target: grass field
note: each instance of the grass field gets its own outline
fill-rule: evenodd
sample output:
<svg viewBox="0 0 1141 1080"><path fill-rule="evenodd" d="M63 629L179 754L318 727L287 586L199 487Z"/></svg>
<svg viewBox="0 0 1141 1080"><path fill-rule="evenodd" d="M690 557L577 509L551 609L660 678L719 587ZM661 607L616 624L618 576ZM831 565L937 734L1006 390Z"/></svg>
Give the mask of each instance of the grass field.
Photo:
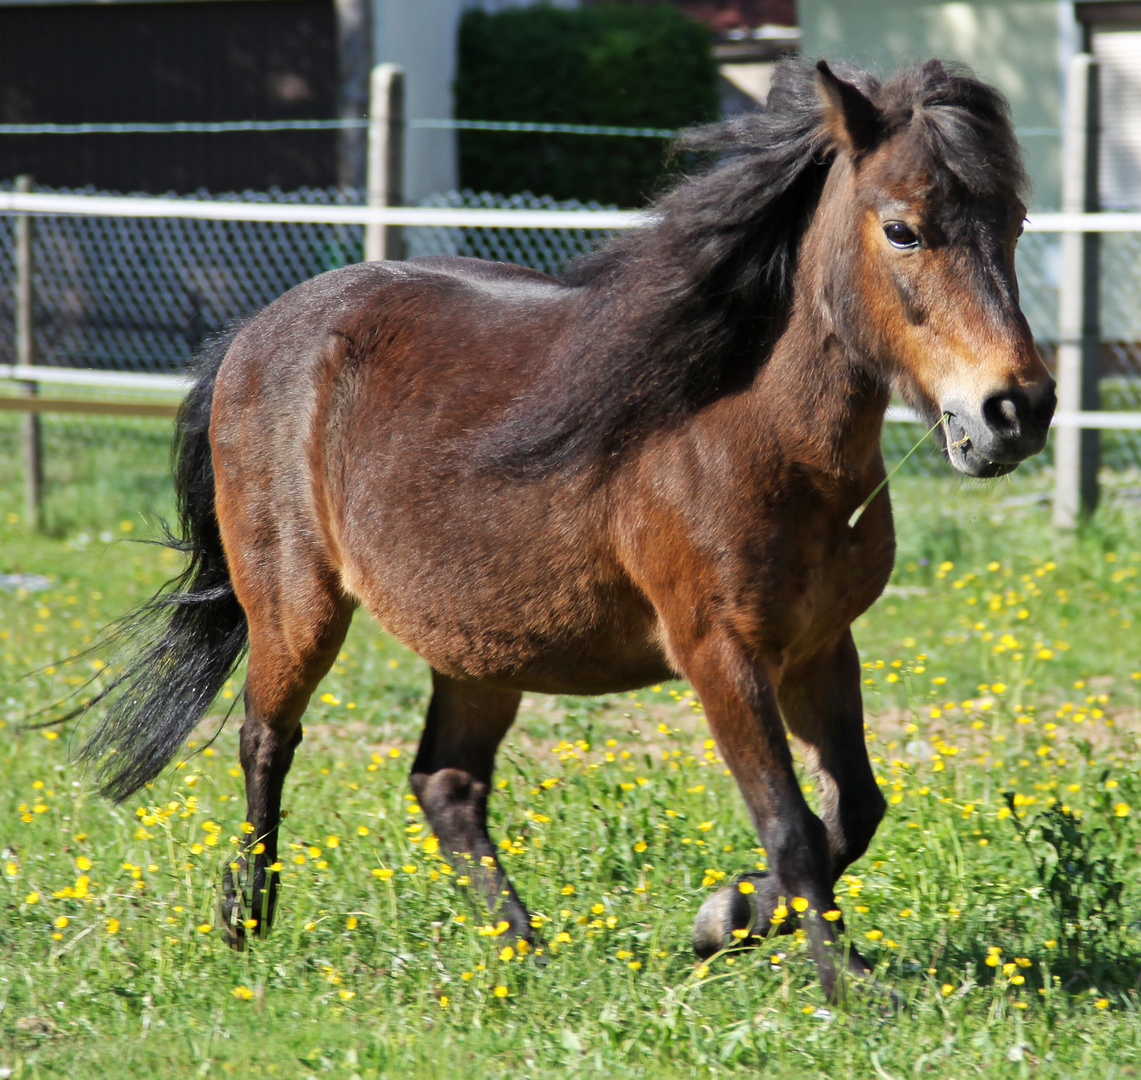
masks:
<svg viewBox="0 0 1141 1080"><path fill-rule="evenodd" d="M991 486L919 476L892 484L901 547L889 593L856 626L865 668L868 739L891 809L872 848L837 888L851 935L899 1000L865 991L841 1008L826 1008L804 945L795 936L699 965L687 945L700 901L730 875L766 863L689 689L681 682L600 700L529 699L500 759L492 829L521 893L543 922L544 959L518 955L468 903L408 791L406 776L425 703L426 667L360 618L306 720L306 736L287 787L282 902L273 936L241 955L228 951L213 926L216 883L244 819L234 722L221 719L241 691L236 680L182 758L139 798L117 807L100 800L70 756L83 730L25 731L20 722L97 672L98 657L57 665L169 576L176 565L164 548L127 542L156 534L155 514L166 512L161 429L143 426L143 451L112 427L92 433L81 453L51 442L47 537L28 537L15 481L0 484L0 575L0 619L0 1076L259 1077L647 1076L902 1077L1141 1077L1141 921L1141 779L1137 749L1141 695L1141 506L1129 499L1136 477L1118 477L1095 526L1067 537L1049 529L1046 474L1027 472ZM0 428L0 476L15 476L11 430Z"/></svg>

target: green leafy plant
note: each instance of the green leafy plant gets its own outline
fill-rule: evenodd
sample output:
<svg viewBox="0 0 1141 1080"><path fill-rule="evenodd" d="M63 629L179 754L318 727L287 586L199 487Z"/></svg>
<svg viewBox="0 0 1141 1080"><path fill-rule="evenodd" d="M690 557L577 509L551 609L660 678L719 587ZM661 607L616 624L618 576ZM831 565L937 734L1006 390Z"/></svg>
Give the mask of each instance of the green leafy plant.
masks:
<svg viewBox="0 0 1141 1080"><path fill-rule="evenodd" d="M706 29L669 5L641 6L602 4L578 10L539 6L490 14L478 9L466 12L460 28L458 75L454 86L457 117L478 120L601 125L671 130L716 118L718 110L717 70ZM461 131L459 141L461 186L502 193L521 192L631 206L643 204L660 186L667 173L665 139L524 132Z"/></svg>
<svg viewBox="0 0 1141 1080"><path fill-rule="evenodd" d="M1004 792L1004 797L1012 812L1010 819L1031 857L1042 889L1052 905L1057 925L1057 939L1067 960L1073 965L1080 964L1088 951L1106 943L1119 928L1123 885L1115 854L1098 851L1098 839L1106 832L1099 827L1087 832L1076 815L1066 806L1056 803L1035 817L1029 828L1017 817L1014 792Z"/></svg>

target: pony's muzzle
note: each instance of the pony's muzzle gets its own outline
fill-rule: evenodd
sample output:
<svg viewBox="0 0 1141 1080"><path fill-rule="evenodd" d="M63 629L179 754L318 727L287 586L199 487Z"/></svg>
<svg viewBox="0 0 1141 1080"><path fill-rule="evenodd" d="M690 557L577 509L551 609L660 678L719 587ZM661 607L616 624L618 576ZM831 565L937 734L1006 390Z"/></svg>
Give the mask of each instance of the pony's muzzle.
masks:
<svg viewBox="0 0 1141 1080"><path fill-rule="evenodd" d="M990 393L977 408L951 401L944 408L945 418L943 428L949 460L957 470L976 477L992 477L1011 472L1020 462L1044 449L1056 404L1055 382L1051 378L1040 383Z"/></svg>

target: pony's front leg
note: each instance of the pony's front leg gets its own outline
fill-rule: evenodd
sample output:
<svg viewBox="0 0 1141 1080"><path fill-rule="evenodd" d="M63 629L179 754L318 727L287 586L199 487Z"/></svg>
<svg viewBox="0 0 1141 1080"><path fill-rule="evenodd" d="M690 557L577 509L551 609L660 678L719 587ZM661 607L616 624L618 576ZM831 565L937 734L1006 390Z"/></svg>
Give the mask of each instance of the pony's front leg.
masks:
<svg viewBox="0 0 1141 1080"><path fill-rule="evenodd" d="M846 868L866 851L886 808L871 769L864 740L859 660L849 631L805 663L783 673L778 694L781 715L791 731L804 745L807 763L820 791L822 815L827 833L832 887ZM695 926L695 949L706 956L733 943L735 931L748 930L752 938L771 932L788 932L795 924L791 917L774 926L770 921L777 905L788 904L788 895L777 874L762 872L744 874L735 882L719 890L704 903ZM866 972L867 964L855 953L851 965L857 972ZM747 899L738 888L740 881L747 881L753 888Z"/></svg>
<svg viewBox="0 0 1141 1080"><path fill-rule="evenodd" d="M772 867L773 900L782 897L791 914L799 897L807 903L800 923L806 928L824 992L831 999L838 995L837 935L842 929L841 921L823 917L834 910L832 862L827 827L807 806L797 778L772 683L760 664L752 663L731 644L709 642L685 664L685 670L703 702L710 729L742 793ZM695 949L707 954L734 942L733 927L722 918L711 918L708 901L695 926ZM848 967L865 974L868 965L854 952L849 953Z"/></svg>
<svg viewBox="0 0 1141 1080"><path fill-rule="evenodd" d="M867 849L885 813L886 803L873 774L866 747L858 654L850 632L846 631L836 644L783 677L779 693L780 710L790 730L803 743L807 765L816 782L820 796L822 814L828 833L834 883Z"/></svg>

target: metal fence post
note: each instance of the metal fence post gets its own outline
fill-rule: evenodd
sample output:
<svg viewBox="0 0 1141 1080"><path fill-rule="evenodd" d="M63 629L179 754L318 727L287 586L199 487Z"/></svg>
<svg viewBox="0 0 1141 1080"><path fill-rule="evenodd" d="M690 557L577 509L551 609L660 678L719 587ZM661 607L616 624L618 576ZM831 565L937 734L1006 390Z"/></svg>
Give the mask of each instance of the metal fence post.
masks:
<svg viewBox="0 0 1141 1080"><path fill-rule="evenodd" d="M35 356L33 268L33 217L24 213L17 217L15 233L15 360L17 365L32 366ZM21 439L25 470L25 515L29 527L35 531L42 530L42 507L43 479L41 422L39 414L29 410L21 418ZM32 178L26 174L16 178L16 191L31 192ZM27 396L34 397L39 392L36 382L24 382L21 387Z"/></svg>
<svg viewBox="0 0 1141 1080"><path fill-rule="evenodd" d="M1065 233L1062 237L1062 278L1059 291L1059 344L1057 356L1058 411L1097 410L1100 406L1099 258L1100 236L1096 233ZM1098 180L1098 64L1092 56L1084 53L1073 56L1068 71L1066 113L1062 152L1062 212L1093 212L1099 209ZM1068 426L1055 429L1055 480L1053 520L1056 526L1072 528L1094 512L1098 501L1099 431Z"/></svg>
<svg viewBox="0 0 1141 1080"><path fill-rule="evenodd" d="M370 120L368 134L367 202L369 206L400 206L403 199L404 73L398 65L387 63L373 67L370 82ZM403 237L401 227L370 224L365 226L365 261L403 258Z"/></svg>

